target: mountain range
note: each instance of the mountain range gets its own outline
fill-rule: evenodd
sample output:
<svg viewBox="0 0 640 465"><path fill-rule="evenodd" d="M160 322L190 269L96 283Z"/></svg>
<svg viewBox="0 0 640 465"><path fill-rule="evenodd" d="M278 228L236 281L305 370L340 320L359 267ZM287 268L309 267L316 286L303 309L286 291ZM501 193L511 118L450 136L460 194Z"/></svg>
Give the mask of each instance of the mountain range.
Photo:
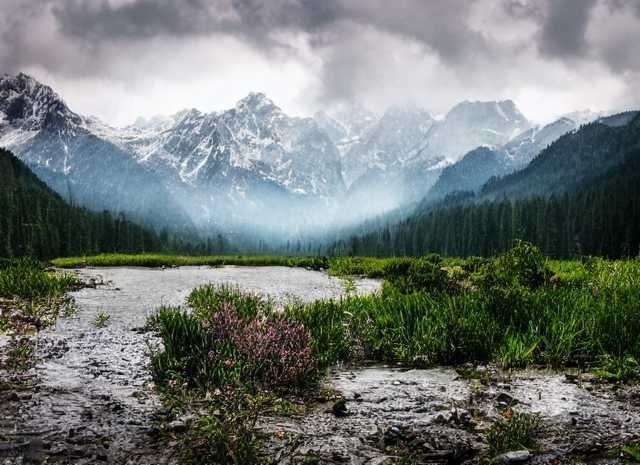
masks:
<svg viewBox="0 0 640 465"><path fill-rule="evenodd" d="M251 93L229 110L206 113L191 108L167 117L140 119L128 127L116 128L73 111L54 90L25 74L0 77L0 146L11 150L54 190L73 202L95 210L123 211L147 224L207 231L244 232L265 231L284 236L335 226L348 225L427 198L437 199L457 190L478 190L489 179L522 169L553 141L599 115L575 113L544 126L535 126L525 118L512 101L486 102L460 102L442 118L435 118L425 110L417 107L394 107L379 115L355 104L333 113L321 112L307 118L289 116L262 93Z"/></svg>

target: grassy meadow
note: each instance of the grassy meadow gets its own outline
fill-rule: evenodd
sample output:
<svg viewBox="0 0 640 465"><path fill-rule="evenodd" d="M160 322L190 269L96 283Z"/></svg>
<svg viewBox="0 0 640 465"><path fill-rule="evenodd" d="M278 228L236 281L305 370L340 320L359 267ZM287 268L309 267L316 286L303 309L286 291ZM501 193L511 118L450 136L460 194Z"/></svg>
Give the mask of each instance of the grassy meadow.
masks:
<svg viewBox="0 0 640 465"><path fill-rule="evenodd" d="M233 256L229 255L213 256L192 256L165 254L103 254L92 256L86 256L57 258L50 262L55 266L61 268L116 266L160 267L181 266L222 266L226 265L247 266L276 266L299 267L314 269L324 269L328 267L328 262L325 257L283 256Z"/></svg>

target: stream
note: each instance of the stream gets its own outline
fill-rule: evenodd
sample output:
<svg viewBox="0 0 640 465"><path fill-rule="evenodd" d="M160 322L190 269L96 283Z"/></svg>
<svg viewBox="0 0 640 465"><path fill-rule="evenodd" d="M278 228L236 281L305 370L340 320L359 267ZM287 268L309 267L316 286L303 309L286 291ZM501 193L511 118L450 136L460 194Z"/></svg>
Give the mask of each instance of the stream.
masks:
<svg viewBox="0 0 640 465"><path fill-rule="evenodd" d="M158 342L144 327L147 317L161 305L183 305L191 289L207 283L227 283L268 296L279 306L291 301L308 301L345 295L340 280L321 272L285 267L187 267L160 269L127 267L74 269L84 282L95 281L98 286L73 292L78 312L70 317L60 317L56 325L36 335L36 364L28 374L34 381L33 387L0 393L0 464L44 463L75 464L113 463L122 464L175 464L174 450L159 442L156 419L163 409L154 393L148 366L148 348ZM349 369L337 369L326 379L329 386L344 395L346 411L340 417L331 412L331 405L318 405L302 417L262 418L257 427L266 439L265 448L275 463L343 463L379 465L393 458L388 446L414 449L431 462L457 464L487 449L483 438L490 423L496 419L498 407L505 403L522 411L539 413L543 419L543 433L539 439L540 452L532 461L543 464L568 454L593 455L595 463L611 445L640 439L640 391L635 387L614 388L588 383L569 382L564 374L540 371L519 372L506 378L504 374L493 376L489 384L463 379L451 368L407 369L396 366L372 366ZM379 290L379 280L356 279L356 293L365 294ZM99 329L94 323L98 314L110 316L105 327Z"/></svg>

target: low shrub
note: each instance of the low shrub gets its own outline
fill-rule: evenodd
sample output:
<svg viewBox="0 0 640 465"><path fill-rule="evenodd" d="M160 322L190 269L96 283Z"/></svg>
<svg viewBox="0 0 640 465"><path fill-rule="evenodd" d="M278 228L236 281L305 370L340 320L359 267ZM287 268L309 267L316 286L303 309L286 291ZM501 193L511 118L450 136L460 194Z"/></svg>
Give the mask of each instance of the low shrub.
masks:
<svg viewBox="0 0 640 465"><path fill-rule="evenodd" d="M153 355L152 362L154 373L159 381L177 380L202 389L232 385L243 385L255 388L272 388L303 384L315 376L316 364L312 354L311 336L303 325L274 314L254 313L256 301L248 297L246 302L227 289L223 289L218 293L207 290L216 302L206 305L207 311L191 314L178 308L162 308L150 323L159 331L165 349ZM246 304L247 300L252 304L243 307L243 313L238 312L236 303Z"/></svg>
<svg viewBox="0 0 640 465"><path fill-rule="evenodd" d="M259 415L263 412L269 399L261 396L250 395L238 390L230 390L217 393L215 407L210 408L206 414L200 415L183 439L182 456L182 463L192 465L249 465L259 463L258 452L258 436L255 430L255 425Z"/></svg>
<svg viewBox="0 0 640 465"><path fill-rule="evenodd" d="M631 356L617 357L613 357L609 355L604 355L599 357L597 365L593 371L596 375L604 380L611 382L626 382L640 380L640 364L637 359Z"/></svg>
<svg viewBox="0 0 640 465"><path fill-rule="evenodd" d="M440 257L436 255L432 255L416 259L407 258L390 261L384 268L384 275L389 284L402 293L423 292L439 292L447 290L449 286L449 280L447 272L440 267Z"/></svg>

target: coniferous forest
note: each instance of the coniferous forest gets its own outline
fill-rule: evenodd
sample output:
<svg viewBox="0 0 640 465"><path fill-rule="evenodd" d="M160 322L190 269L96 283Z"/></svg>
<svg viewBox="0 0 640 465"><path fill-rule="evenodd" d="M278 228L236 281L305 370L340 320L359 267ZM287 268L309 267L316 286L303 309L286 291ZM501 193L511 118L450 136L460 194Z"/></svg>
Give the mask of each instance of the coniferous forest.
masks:
<svg viewBox="0 0 640 465"><path fill-rule="evenodd" d="M547 197L540 196L522 200L507 200L452 206L445 203L423 214L414 216L400 223L386 226L375 232L337 242L330 250L334 254L387 256L406 255L414 256L435 252L450 256L462 256L475 255L488 256L508 250L516 239L523 239L539 245L545 253L555 257L568 258L583 255L594 255L619 258L638 255L640 248L640 164L636 160L624 165L615 176L609 177L586 189Z"/></svg>
<svg viewBox="0 0 640 465"><path fill-rule="evenodd" d="M594 123L560 139L545 150L525 169L508 176L489 180L479 192L455 192L439 203L421 205L414 214L402 221L390 222L368 232L337 241L330 248L329 253L339 255L417 256L433 252L449 256L492 255L507 251L518 238L537 244L544 253L559 259L587 255L621 258L637 256L640 251L640 117L636 117L628 124L617 128Z"/></svg>
<svg viewBox="0 0 640 465"><path fill-rule="evenodd" d="M0 257L34 256L41 259L73 255L85 255L108 252L121 252L136 253L150 251L209 252L222 250L222 239L194 244L166 231L158 233L127 219L124 214L98 213L70 205L38 179L28 167L8 151L0 149L0 224Z"/></svg>

